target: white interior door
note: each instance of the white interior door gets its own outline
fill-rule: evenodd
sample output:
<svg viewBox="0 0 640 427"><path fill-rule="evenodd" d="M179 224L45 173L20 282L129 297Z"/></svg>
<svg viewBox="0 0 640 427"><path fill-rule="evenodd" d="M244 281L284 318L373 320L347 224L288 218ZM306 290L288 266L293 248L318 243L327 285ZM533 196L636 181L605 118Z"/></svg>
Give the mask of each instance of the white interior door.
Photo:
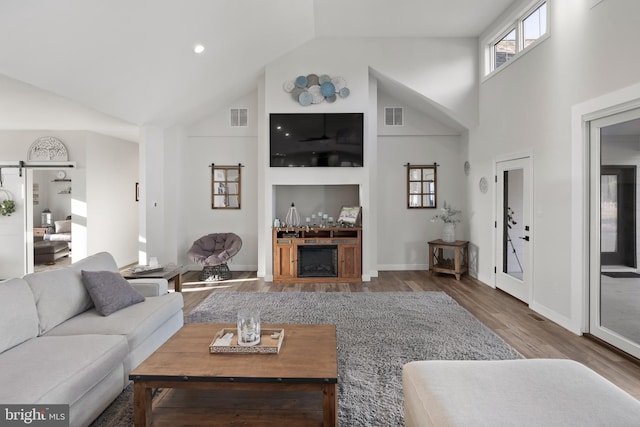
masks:
<svg viewBox="0 0 640 427"><path fill-rule="evenodd" d="M28 272L28 255L27 241L32 241L26 230L27 211L25 203L26 189L26 174L23 169L21 174L17 168L3 168L0 172L2 184L0 188L0 201L10 198L16 202L16 211L9 216L0 216L0 280L15 277L21 277Z"/></svg>
<svg viewBox="0 0 640 427"><path fill-rule="evenodd" d="M497 174L496 245L496 287L527 303L530 301L532 292L532 226L531 161L529 157L497 162L496 167Z"/></svg>

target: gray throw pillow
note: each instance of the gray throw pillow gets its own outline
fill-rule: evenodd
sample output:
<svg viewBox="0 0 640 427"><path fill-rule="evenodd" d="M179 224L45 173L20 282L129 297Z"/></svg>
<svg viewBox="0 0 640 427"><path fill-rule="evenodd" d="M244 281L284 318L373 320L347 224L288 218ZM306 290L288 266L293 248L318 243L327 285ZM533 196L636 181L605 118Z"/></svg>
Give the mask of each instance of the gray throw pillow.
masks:
<svg viewBox="0 0 640 427"><path fill-rule="evenodd" d="M132 287L118 272L106 271L88 271L82 270L82 280L95 305L97 312L103 316L107 316L121 309L144 301L145 297Z"/></svg>

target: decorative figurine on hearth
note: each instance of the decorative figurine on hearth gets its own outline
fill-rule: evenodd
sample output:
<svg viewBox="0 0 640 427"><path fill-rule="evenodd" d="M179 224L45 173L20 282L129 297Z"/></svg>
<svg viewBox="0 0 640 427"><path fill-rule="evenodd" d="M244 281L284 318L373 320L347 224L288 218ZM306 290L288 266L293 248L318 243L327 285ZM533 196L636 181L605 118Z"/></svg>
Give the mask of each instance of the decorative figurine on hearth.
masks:
<svg viewBox="0 0 640 427"><path fill-rule="evenodd" d="M287 226L297 227L300 226L300 216L293 202L290 209L289 209L285 219Z"/></svg>

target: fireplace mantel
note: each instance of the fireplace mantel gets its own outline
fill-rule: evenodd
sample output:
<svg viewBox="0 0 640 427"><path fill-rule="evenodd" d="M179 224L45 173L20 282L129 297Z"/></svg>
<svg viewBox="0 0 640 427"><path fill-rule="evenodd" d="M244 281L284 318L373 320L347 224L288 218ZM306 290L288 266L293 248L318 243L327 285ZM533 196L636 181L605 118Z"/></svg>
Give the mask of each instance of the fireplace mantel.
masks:
<svg viewBox="0 0 640 427"><path fill-rule="evenodd" d="M325 283L348 282L358 282L362 280L362 262L361 237L362 229L358 227L350 228L335 227L331 228L273 228L273 260L274 282L279 283ZM335 246L338 252L337 261L337 277L298 277L298 248L306 246Z"/></svg>

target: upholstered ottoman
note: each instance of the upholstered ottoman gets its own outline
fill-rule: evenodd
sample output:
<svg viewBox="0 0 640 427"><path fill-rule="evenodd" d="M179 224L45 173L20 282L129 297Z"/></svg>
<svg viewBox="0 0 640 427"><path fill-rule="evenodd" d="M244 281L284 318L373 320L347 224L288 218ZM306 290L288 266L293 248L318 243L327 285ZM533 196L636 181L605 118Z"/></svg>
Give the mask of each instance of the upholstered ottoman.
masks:
<svg viewBox="0 0 640 427"><path fill-rule="evenodd" d="M69 248L67 243L62 241L38 241L34 243L34 264L54 264L56 260L69 254Z"/></svg>
<svg viewBox="0 0 640 427"><path fill-rule="evenodd" d="M576 426L640 426L640 402L615 385L582 364L569 360L543 359L523 359L496 361L417 361L404 365L402 374L405 405L405 427L422 426L519 426L561 427Z"/></svg>

